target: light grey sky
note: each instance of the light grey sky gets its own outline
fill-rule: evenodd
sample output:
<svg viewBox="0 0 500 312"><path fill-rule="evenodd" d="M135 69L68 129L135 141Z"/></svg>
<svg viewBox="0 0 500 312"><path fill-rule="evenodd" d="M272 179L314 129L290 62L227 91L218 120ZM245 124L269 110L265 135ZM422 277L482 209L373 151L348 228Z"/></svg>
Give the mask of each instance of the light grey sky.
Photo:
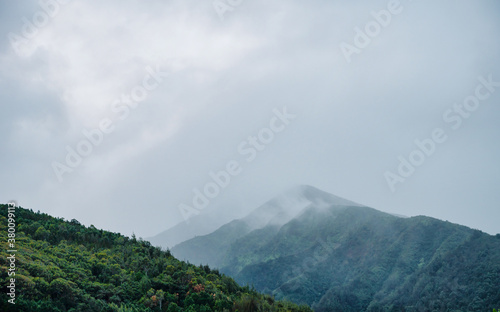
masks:
<svg viewBox="0 0 500 312"><path fill-rule="evenodd" d="M0 140L3 148L0 157L0 201L15 200L25 207L128 235L133 232L142 237L152 236L183 220L179 204L191 204L194 189L213 181L208 172L223 170L229 161L237 160L242 170L205 208L205 213L220 214L219 206L235 218L294 184L309 184L336 195L383 211L410 216L426 215L477 228L492 234L497 233L500 216L500 87L482 87L478 77L500 81L500 6L497 1L361 1L288 0L268 1L242 1L220 18L211 1L149 1L147 6L139 1L52 1L47 14L37 1L0 2ZM441 128L447 137L403 183L396 183L392 192L384 175L388 171L398 175L399 155L407 159L417 147L413 141L428 139L435 128ZM263 129L284 106L295 118L250 162L237 150L240 144ZM102 120L112 122L112 129L79 165L58 177L53 168L54 161L66 166L67 145L74 150L85 137L81 132L96 130ZM448 113L456 120L446 122L442 115L467 98L471 104L477 88L483 98L455 130L459 113ZM370 42L346 59L340 44L355 45L356 27L365 32L366 25L371 33ZM147 97L125 115L122 97L143 88L145 79L150 85ZM394 11L382 26L370 12ZM159 70L156 80L148 73Z"/></svg>

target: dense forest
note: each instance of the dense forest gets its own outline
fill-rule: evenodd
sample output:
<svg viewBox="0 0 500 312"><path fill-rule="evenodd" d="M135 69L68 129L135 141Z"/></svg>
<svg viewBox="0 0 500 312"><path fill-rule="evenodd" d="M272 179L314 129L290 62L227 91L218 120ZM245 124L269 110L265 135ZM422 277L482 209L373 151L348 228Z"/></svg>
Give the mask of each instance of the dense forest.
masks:
<svg viewBox="0 0 500 312"><path fill-rule="evenodd" d="M8 217L6 205L0 205L0 236L4 242L0 255L0 278L4 295L0 301L0 311L46 312L79 311L133 312L156 311L312 311L306 306L301 306L285 301L277 301L271 296L261 294L249 286L241 287L231 278L206 266L197 266L175 259L168 250L164 251L143 240L97 229L93 226L85 227L76 220L67 221L38 212L21 208L15 208L16 235L15 240L15 275L8 276L10 265L7 241L8 237ZM9 303L8 288L11 278L15 278L15 287L16 291L15 304Z"/></svg>

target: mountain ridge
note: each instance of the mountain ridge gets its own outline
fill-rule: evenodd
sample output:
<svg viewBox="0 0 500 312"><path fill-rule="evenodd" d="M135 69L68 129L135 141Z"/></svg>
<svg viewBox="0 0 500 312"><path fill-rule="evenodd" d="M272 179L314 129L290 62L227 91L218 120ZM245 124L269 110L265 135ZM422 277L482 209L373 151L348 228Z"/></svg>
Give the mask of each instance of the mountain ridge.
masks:
<svg viewBox="0 0 500 312"><path fill-rule="evenodd" d="M392 309L414 311L445 311L445 307L478 311L487 306L493 308L495 303L500 302L500 290L488 286L482 279L489 277L496 285L500 285L500 261L492 261L500 258L500 235L494 236L460 225L425 216L403 218L361 205L323 205L313 200L285 224L261 222L258 228L244 227L243 218L234 224L229 232L215 231L207 235L186 241L174 247L171 252L182 259L190 249L192 254L186 259L194 263L208 263L244 284L254 285L258 290L269 293L276 297L310 305L317 311L388 311ZM481 250L485 258L469 255L476 263L468 261L456 262L472 249L471 241L490 246L493 250ZM425 283L449 295L449 299L443 299L439 294L426 288ZM482 266L482 271L474 270L474 265ZM283 202L271 200L256 210L270 203ZM434 279L435 274L443 275L442 279ZM467 271L474 271L476 276L470 276ZM459 271L464 265L468 270ZM288 202L296 203L296 197ZM445 283L453 283L453 288ZM208 249L211 256L206 257ZM450 267L447 262L455 264Z"/></svg>
<svg viewBox="0 0 500 312"><path fill-rule="evenodd" d="M154 236L145 239L149 241L154 245L170 249L183 242L196 237L209 234L231 221L248 218L245 221L250 224L256 223L251 227L261 227L262 223L270 222L272 218L265 219L261 217L268 211L274 207L276 209L283 205L280 201L290 201L286 194L302 194L302 202L305 206L308 197L311 197L311 193L315 193L317 196L312 196L315 200L334 201L347 204L356 205L361 205L320 190L312 186L306 185L295 185L285 190L275 197L265 202L242 217L238 218L220 218L220 215L216 213L204 213L204 210L198 215L192 217L188 220L183 221L165 230ZM278 210L275 214L283 214L282 218L277 217L276 220L283 220L286 218L291 219L297 211L291 213L286 211ZM288 209L294 205L287 204ZM300 199L295 200L300 201Z"/></svg>
<svg viewBox="0 0 500 312"><path fill-rule="evenodd" d="M263 228L271 222L277 226L282 226L312 205L319 209L327 207L330 205L350 205L364 207L356 203L320 190L314 187L307 185L298 185L288 189L267 201L247 214L245 217L228 222L211 233L216 233L217 239L212 239L210 234L199 236L186 240L197 246L192 251L187 254L178 253L180 247L177 247L185 242L182 242L171 249L172 253L177 253L182 259L188 259L194 263L205 261L216 266L222 265L223 258L223 254L231 244L239 238L257 229ZM203 258L197 257L197 254L202 254ZM210 241L210 243L204 242L204 240ZM217 253L212 251L217 249Z"/></svg>

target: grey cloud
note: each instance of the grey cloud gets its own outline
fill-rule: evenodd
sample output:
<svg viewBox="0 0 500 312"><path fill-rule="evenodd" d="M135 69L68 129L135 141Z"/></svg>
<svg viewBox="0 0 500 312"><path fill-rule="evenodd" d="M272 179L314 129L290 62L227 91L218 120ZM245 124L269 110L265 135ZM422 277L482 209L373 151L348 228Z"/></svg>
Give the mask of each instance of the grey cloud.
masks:
<svg viewBox="0 0 500 312"><path fill-rule="evenodd" d="M243 172L205 209L207 214L223 213L226 217L242 215L293 184L309 184L342 197L382 210L405 215L425 214L478 228L491 233L496 231L499 173L498 125L500 92L495 93L455 132L441 119L444 111L473 92L478 76L491 74L500 80L497 4L493 2L448 1L440 3L401 1L405 9L348 64L338 45L343 41L352 42L355 27L362 27L372 19L370 12L386 8L387 1L343 3L319 1L244 2L220 21L209 1L200 6L193 2L154 3L149 7L111 2L105 6L121 6L121 13L140 27L144 21L161 24L162 19L180 25L183 20L197 26L186 33L166 29L134 39L127 28L116 28L107 40L118 38L116 47L132 47L131 43L172 42L183 48L196 47L189 55L177 55L178 68L125 120L116 122L116 128L61 185L51 171L51 161L64 159L66 145L75 145L81 137L79 133L83 127L73 109L61 96L65 83L58 84L51 91L44 82L25 82L24 73L53 67L55 51L41 49L32 58L20 59L6 49L6 37L1 41L3 64L10 64L11 72L2 71L2 107L2 139L13 152L1 156L2 173L16 178L0 185L5 202L12 197L37 209L112 230L145 237L154 235L182 220L177 205L191 201L193 190L210 181L209 172L221 170L230 159L242 160ZM119 62L98 48L88 64L106 64L112 71L105 77L96 72L95 85L84 80L90 90L104 90L114 98L127 91L142 79L144 66L169 65L164 54L175 48L151 45L159 50L124 51ZM427 137L435 127L446 128L450 139L392 194L382 173L397 168L399 155L407 156L415 147L413 139ZM267 125L273 109L284 107L298 116L252 163L245 163L237 150L238 144ZM18 132L12 122L23 118L35 123L53 117L52 128L43 128L51 137L11 142ZM123 72L124 85L112 92L101 85L114 79L114 70ZM4 12L30 14L32 9L4 5ZM67 15L50 25L57 39ZM109 104L104 103L100 117L88 117L93 122L110 115ZM163 136L176 115L179 123L171 136ZM220 46L204 41L206 34L211 34ZM9 20L7 29L19 27L19 21ZM100 42L81 33L75 33L75 37ZM91 2L89 6L98 9L102 4ZM65 14L74 14L72 7Z"/></svg>

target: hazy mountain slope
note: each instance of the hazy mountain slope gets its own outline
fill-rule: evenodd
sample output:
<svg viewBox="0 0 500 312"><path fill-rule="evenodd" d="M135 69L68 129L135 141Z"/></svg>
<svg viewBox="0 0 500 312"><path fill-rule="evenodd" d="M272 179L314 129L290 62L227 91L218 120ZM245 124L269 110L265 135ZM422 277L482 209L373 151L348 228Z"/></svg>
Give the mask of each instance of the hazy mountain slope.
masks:
<svg viewBox="0 0 500 312"><path fill-rule="evenodd" d="M189 248L184 249L182 248L183 244L178 245L172 249L172 253L181 259L185 259L194 264L206 264L210 263L212 267L220 267L225 256L224 252L228 249L235 240L250 232L249 226L244 222L240 220L234 220L227 224L222 226L215 232L209 235L196 237L188 241L189 243Z"/></svg>
<svg viewBox="0 0 500 312"><path fill-rule="evenodd" d="M211 266L218 267L224 265L226 251L236 240L254 230L263 228L268 225L281 226L303 211L307 207L312 206L320 208L332 205L341 205L346 204L358 206L358 204L330 194L322 191L310 186L301 185L288 190L259 207L242 219L233 221L221 227L212 233L207 235L196 237L174 246L171 250L176 257L187 260L195 264L210 264Z"/></svg>
<svg viewBox="0 0 500 312"><path fill-rule="evenodd" d="M237 281L254 285L257 289L273 293L278 298L288 298L294 301L310 304L316 311L356 311L375 310L385 311L394 307L418 307L417 311L441 311L441 302L447 307L477 311L500 302L500 291L491 285L500 284L500 239L465 227L426 217L402 219L381 213L368 208L351 207L339 213L334 211L331 218L327 218L324 212L308 211L308 217L294 220L282 228L274 237L261 246L255 246L252 261L237 273L232 262L221 270L231 272ZM256 259L255 254L262 255L265 250L271 257ZM465 257L472 258L466 262L456 260ZM476 256L483 253L483 258Z"/></svg>
<svg viewBox="0 0 500 312"><path fill-rule="evenodd" d="M428 310L441 311L455 310L470 311L490 311L494 308L498 309L500 305L500 234L492 236L474 229L472 236L464 243L449 253L443 253L433 259L429 264L406 280L392 295L380 299L379 303L373 306L385 307L389 305L400 306L411 306L420 311Z"/></svg>
<svg viewBox="0 0 500 312"><path fill-rule="evenodd" d="M5 296L0 302L0 311L44 312L83 311L123 312L128 311L140 312L165 311L288 311L305 312L311 309L286 302L280 302L246 287L240 287L230 278L206 266L197 267L175 259L170 253L151 246L149 242L129 238L118 234L83 226L77 220L67 221L21 208L16 208L14 214L7 217L7 205L0 205L0 237L7 238L7 225L14 217L16 225L15 250L15 271L5 248L0 249L0 281ZM13 282L16 290L15 304L9 303L6 293Z"/></svg>
<svg viewBox="0 0 500 312"><path fill-rule="evenodd" d="M339 212L337 208L330 212L311 210L283 227L274 238L263 246L256 246L254 254L272 254L271 259L263 257L250 263L236 275L231 262L221 270L231 272L238 282L253 284L258 289L271 291L279 298L287 297L297 302L303 302L324 308L326 298L339 291L351 290L352 301L356 302L354 309L366 308L377 295L384 297L415 271L441 254L445 254L467 240L472 234L472 230L429 218L422 217L406 219L400 219L369 208L351 207Z"/></svg>
<svg viewBox="0 0 500 312"><path fill-rule="evenodd" d="M195 237L208 234L218 229L219 227L232 220L232 218L225 213L221 215L213 212L209 213L201 212L201 214L191 217L188 221L184 221L152 237L145 239L150 241L153 246L159 246L165 249L170 248L182 242Z"/></svg>
<svg viewBox="0 0 500 312"><path fill-rule="evenodd" d="M226 274L232 275L236 274L247 265L263 257L256 252L255 246L259 246L268 242L278 232L280 227L276 225L269 225L263 228L255 230L239 239L235 240L227 249L225 257L221 257L219 267L224 266L226 269Z"/></svg>
<svg viewBox="0 0 500 312"><path fill-rule="evenodd" d="M248 227L231 241L229 248L222 232L216 231L200 239L199 246L204 241L224 240L224 248L209 251L213 254L218 254L217 265L224 272L234 277L238 282L252 284L259 290L271 293L278 298L287 298L295 302L308 304L318 311L450 311L455 310L480 311L491 310L500 300L500 234L495 237L466 227L426 217L401 218L366 207L334 204L328 207L308 198L309 204L294 218L284 224L274 222L249 231ZM198 248L190 240L178 246L186 256L188 251L195 253ZM197 260L213 261L201 252L197 254Z"/></svg>

